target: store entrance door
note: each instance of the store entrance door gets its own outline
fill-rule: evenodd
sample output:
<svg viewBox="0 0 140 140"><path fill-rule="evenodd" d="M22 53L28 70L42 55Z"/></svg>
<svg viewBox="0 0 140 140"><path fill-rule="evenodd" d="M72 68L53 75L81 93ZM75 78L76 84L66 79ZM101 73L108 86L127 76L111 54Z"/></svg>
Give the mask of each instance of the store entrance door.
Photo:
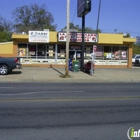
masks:
<svg viewBox="0 0 140 140"><path fill-rule="evenodd" d="M69 59L81 60L81 50L70 50L69 53Z"/></svg>

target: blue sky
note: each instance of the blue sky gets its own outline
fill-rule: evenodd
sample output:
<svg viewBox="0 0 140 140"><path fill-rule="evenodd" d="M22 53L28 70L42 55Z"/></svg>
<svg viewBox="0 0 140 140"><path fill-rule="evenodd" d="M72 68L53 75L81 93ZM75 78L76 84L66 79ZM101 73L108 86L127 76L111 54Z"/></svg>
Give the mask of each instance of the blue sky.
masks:
<svg viewBox="0 0 140 140"><path fill-rule="evenodd" d="M139 19L140 13L140 0L102 0L101 2L101 6L99 24L99 29L106 33L115 33L114 29L118 30L115 32L119 32L130 33L132 37L140 36L140 17ZM0 15L8 20L12 20L12 13L15 8L21 6L25 5L29 5L32 3L36 3L40 5L41 5L45 3L48 9L47 10L53 14L54 18L54 24L57 24L57 29L58 31L65 27L66 25L66 8L67 0L22 0L24 1L18 0L1 0L0 3ZM94 29L96 29L97 21L98 10L99 4L99 0L92 0L92 7L91 12L86 15L85 18L85 25L86 27L90 27ZM81 28L82 22L82 18L78 18L77 15L77 0L70 0L70 22L72 22L76 25L79 25Z"/></svg>

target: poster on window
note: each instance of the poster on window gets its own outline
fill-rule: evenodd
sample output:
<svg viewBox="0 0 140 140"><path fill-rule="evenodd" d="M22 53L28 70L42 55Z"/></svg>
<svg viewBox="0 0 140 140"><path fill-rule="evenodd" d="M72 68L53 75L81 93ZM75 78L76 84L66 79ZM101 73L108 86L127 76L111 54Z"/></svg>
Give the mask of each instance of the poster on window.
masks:
<svg viewBox="0 0 140 140"><path fill-rule="evenodd" d="M24 57L25 55L25 50L27 49L23 48L20 48L19 51L19 56Z"/></svg>
<svg viewBox="0 0 140 140"><path fill-rule="evenodd" d="M79 53L77 53L77 58L80 58L81 56L81 54Z"/></svg>
<svg viewBox="0 0 140 140"><path fill-rule="evenodd" d="M114 56L115 54L115 59L119 59L120 57L120 51L115 51Z"/></svg>
<svg viewBox="0 0 140 140"><path fill-rule="evenodd" d="M32 55L30 56L35 55L35 49L37 48L33 47L29 47L29 54Z"/></svg>
<svg viewBox="0 0 140 140"><path fill-rule="evenodd" d="M124 58L126 58L126 51L122 51L121 53L121 57Z"/></svg>
<svg viewBox="0 0 140 140"><path fill-rule="evenodd" d="M96 57L102 57L103 55L103 46L97 46L96 53Z"/></svg>
<svg viewBox="0 0 140 140"><path fill-rule="evenodd" d="M106 58L111 58L111 53L106 53Z"/></svg>
<svg viewBox="0 0 140 140"><path fill-rule="evenodd" d="M29 54L31 55L35 55L35 51L30 51Z"/></svg>

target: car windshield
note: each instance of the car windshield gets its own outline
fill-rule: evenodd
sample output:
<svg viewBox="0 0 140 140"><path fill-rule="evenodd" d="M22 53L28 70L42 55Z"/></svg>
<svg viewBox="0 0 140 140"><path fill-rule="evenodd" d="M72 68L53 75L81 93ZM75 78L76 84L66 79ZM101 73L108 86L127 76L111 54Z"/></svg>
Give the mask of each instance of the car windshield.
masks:
<svg viewBox="0 0 140 140"><path fill-rule="evenodd" d="M132 58L135 58L136 55L133 55Z"/></svg>

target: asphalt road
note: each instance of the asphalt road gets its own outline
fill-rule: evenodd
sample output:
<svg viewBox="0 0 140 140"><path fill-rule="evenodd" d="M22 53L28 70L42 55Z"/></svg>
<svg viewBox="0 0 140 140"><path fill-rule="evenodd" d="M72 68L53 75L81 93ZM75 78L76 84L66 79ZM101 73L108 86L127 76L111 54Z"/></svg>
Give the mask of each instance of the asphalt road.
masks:
<svg viewBox="0 0 140 140"><path fill-rule="evenodd" d="M67 140L90 140L94 139L99 140L108 139L119 140L128 140L127 132L130 127L134 127L136 131L140 129L140 88L139 83L0 83L0 140Z"/></svg>

